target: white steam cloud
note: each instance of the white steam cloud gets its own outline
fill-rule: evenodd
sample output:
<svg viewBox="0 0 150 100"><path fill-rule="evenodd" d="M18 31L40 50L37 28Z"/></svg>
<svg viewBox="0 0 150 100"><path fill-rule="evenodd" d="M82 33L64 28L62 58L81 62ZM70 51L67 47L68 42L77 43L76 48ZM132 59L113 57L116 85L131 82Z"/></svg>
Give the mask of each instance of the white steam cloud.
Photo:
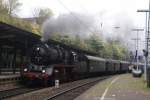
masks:
<svg viewBox="0 0 150 100"><path fill-rule="evenodd" d="M52 17L47 20L43 25L43 35L42 33L43 39L41 39L45 41L48 40L53 34L57 33L61 34L63 36L67 35L73 37L77 35L81 38L83 39L88 38L90 34L94 33L94 32L99 34L100 37L104 36L103 37L104 39L110 37L108 38L118 39L122 41L122 44L126 45L129 49L134 51L134 41L132 41L132 38L136 38L136 32L133 32L132 30L133 28L137 28L133 21L131 20L133 20L128 14L124 13L119 13L112 17L112 15L110 18L109 12L108 14L107 12L103 14L103 16L96 15L92 15L77 13L64 14L60 15L57 17ZM142 41L145 36L141 33L139 35ZM119 27L120 28L115 28L115 27Z"/></svg>
<svg viewBox="0 0 150 100"><path fill-rule="evenodd" d="M86 38L90 35L89 34L95 31L95 20L94 16L84 14L74 13L72 14L67 14L59 15L57 18L53 17L48 19L43 25L43 39L46 40L51 36L56 33L60 33L62 35L74 36L78 35L81 38Z"/></svg>

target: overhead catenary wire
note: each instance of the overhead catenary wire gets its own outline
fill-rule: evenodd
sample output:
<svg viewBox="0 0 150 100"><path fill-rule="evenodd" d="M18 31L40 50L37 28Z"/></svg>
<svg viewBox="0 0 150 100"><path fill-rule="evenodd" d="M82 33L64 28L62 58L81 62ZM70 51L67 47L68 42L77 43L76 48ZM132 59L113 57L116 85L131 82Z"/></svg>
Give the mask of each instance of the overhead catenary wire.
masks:
<svg viewBox="0 0 150 100"><path fill-rule="evenodd" d="M93 27L96 31L100 29L99 28L102 29L103 25L103 21L100 21L100 19L96 21L97 24L100 23L100 28L98 24L96 27L94 25ZM80 7L86 11L87 14L88 12L88 11L84 6L80 4ZM100 30L100 31L101 31L102 30Z"/></svg>
<svg viewBox="0 0 150 100"><path fill-rule="evenodd" d="M86 28L87 28L87 29L89 32L94 33L94 32L88 29L89 28L86 24L81 21L83 20L81 20L68 8L67 8L61 0L57 0L59 4L60 4L67 10L68 10L69 13L81 24Z"/></svg>

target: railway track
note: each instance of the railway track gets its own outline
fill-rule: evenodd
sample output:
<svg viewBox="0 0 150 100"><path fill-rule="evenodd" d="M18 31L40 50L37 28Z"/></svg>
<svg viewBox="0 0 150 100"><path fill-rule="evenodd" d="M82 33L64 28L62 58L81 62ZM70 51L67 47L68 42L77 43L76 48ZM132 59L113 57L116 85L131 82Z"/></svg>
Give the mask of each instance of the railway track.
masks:
<svg viewBox="0 0 150 100"><path fill-rule="evenodd" d="M110 76L106 76L108 77L103 77L99 79L95 79L91 81L90 81L80 84L70 87L68 87L68 89L63 90L53 95L52 95L45 99L46 100L71 100L78 96L78 95L89 88L94 85L98 82L108 78L110 78Z"/></svg>
<svg viewBox="0 0 150 100"><path fill-rule="evenodd" d="M13 96L15 96L23 94L34 91L41 89L43 88L33 88L21 87L17 87L19 88L10 89L2 91L0 91L0 100L12 97Z"/></svg>
<svg viewBox="0 0 150 100"><path fill-rule="evenodd" d="M18 83L20 80L20 75L2 75L0 78L0 85L10 84L14 83Z"/></svg>
<svg viewBox="0 0 150 100"><path fill-rule="evenodd" d="M58 87L60 88L55 88L55 86L43 88L42 87L41 92L40 89L41 88L22 88L14 89L6 91L0 92L1 96L0 94L0 100L2 99L6 99L7 100L15 98L13 99L18 100L45 100L43 99L48 100L72 100L73 97L73 99L85 91L89 88L94 85L98 82L111 77L113 76L105 76L103 77L91 78L87 79L79 80L73 82L65 83L62 84ZM67 94L70 93L69 96L66 96L66 94ZM28 92L32 92L32 93L33 94L28 93ZM36 92L33 92L31 91L35 91ZM37 91L35 90L39 90L39 91ZM26 94L27 93L29 94ZM21 95L22 94L24 95ZM69 99L70 98L72 99Z"/></svg>

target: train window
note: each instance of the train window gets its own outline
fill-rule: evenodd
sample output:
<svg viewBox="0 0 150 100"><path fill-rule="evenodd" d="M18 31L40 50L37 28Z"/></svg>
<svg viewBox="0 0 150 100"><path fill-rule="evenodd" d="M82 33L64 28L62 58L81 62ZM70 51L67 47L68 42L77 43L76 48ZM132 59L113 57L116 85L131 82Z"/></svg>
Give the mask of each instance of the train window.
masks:
<svg viewBox="0 0 150 100"><path fill-rule="evenodd" d="M74 61L77 62L77 55L74 55Z"/></svg>
<svg viewBox="0 0 150 100"><path fill-rule="evenodd" d="M44 69L47 71L45 72L49 75L52 75L53 68L52 67L48 67Z"/></svg>
<svg viewBox="0 0 150 100"><path fill-rule="evenodd" d="M37 65L30 64L29 66L29 70L32 71L36 71L37 72L42 71L43 68L44 70L45 66Z"/></svg>
<svg viewBox="0 0 150 100"><path fill-rule="evenodd" d="M75 63L76 61L77 63L77 54L74 52L72 52L73 58Z"/></svg>

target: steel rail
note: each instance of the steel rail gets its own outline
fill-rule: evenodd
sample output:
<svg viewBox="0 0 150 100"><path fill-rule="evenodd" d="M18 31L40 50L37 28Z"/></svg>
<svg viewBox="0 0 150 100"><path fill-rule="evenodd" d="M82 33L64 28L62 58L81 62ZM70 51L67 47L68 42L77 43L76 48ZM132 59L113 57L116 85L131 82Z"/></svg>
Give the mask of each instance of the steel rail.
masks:
<svg viewBox="0 0 150 100"><path fill-rule="evenodd" d="M34 91L39 90L44 88L29 88L23 87L19 87L17 88L12 89L1 91L0 92L0 100L3 99L15 96L23 94Z"/></svg>
<svg viewBox="0 0 150 100"><path fill-rule="evenodd" d="M74 87L67 89L58 93L51 96L44 100L50 100L58 97L59 96L60 96L66 93L76 89L87 85L98 81L101 81L110 77L111 76L106 76L108 77L102 77L101 79L97 79L93 81L87 82L80 85L78 85Z"/></svg>

